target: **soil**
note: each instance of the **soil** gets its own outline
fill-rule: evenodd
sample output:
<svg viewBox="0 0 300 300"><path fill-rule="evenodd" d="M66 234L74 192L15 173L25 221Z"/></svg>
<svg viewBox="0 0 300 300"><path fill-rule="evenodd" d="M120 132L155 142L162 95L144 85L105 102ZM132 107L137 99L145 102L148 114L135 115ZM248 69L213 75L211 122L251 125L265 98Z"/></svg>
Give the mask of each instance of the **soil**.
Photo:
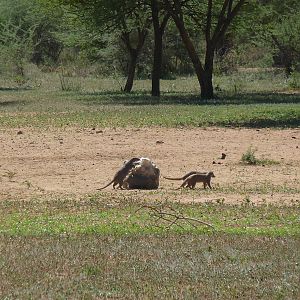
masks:
<svg viewBox="0 0 300 300"><path fill-rule="evenodd" d="M247 199L256 202L292 203L300 200L299 190L300 186L300 129L272 129L186 128L169 129L161 128L122 129L95 128L81 129L74 128L62 129L55 129L44 131L32 128L0 129L0 200L28 200L36 198L45 198L69 196L79 198L98 193L96 189L107 184L122 165L124 160L134 157L149 157L160 169L162 176L179 177L190 171L213 171L217 177L212 179L213 191L204 191L202 184L197 184L196 191L174 190L180 185L180 181L170 181L161 177L158 192L144 191L113 190L111 186L102 191L108 194L117 195L123 194L145 199L164 199L186 202L201 202L213 200L229 202L241 202ZM256 148L255 157L273 160L278 164L255 165L257 166L241 164L241 158L250 146ZM226 159L221 159L222 153L226 153Z"/></svg>

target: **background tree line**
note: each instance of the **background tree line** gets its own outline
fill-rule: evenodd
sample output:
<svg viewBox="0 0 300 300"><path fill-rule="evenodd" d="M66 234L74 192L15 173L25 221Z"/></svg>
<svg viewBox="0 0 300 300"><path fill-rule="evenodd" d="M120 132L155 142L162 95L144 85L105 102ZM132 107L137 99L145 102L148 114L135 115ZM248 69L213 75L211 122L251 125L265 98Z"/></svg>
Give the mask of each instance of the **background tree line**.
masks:
<svg viewBox="0 0 300 300"><path fill-rule="evenodd" d="M116 0L0 0L0 72L4 75L12 74L22 81L26 75L25 66L29 63L35 64L45 72L61 66L83 75L94 75L103 76L118 74L126 76L127 82L122 88L125 93L132 90L135 78L152 78L152 96L160 96L160 79L191 75L197 75L202 98L214 98L213 74L217 72L226 73L235 71L238 66L251 67L284 67L287 76L299 70L300 62L300 3L296 0L281 1L277 0L128 0L121 1Z"/></svg>

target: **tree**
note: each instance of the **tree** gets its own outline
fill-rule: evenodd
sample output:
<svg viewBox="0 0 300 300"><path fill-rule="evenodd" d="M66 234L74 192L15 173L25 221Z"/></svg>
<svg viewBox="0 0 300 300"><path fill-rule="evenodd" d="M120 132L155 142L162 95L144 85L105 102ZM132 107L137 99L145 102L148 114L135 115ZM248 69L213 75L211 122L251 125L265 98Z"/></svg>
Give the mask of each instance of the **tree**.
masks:
<svg viewBox="0 0 300 300"><path fill-rule="evenodd" d="M162 69L162 61L163 41L163 37L167 23L170 17L169 13L164 11L160 4L157 0L151 0L150 2L152 17L152 21L154 32L154 50L153 59L152 82L152 96L156 97L160 97L160 81Z"/></svg>
<svg viewBox="0 0 300 300"><path fill-rule="evenodd" d="M150 23L150 16L147 16L147 8L143 4L138 2L138 9L130 0L125 8L118 13L118 18L112 21L118 21L111 26L115 26L119 27L121 33L121 38L129 54L129 62L127 72L127 80L124 89L125 92L131 92L133 85L137 63L146 39L148 34L148 30ZM145 18L144 13L146 13L146 17ZM123 2L126 4L126 1Z"/></svg>
<svg viewBox="0 0 300 300"><path fill-rule="evenodd" d="M269 17L271 14L271 21L267 20L266 25L268 37L275 48L275 53L274 57L277 62L278 63L284 66L287 76L288 76L292 73L293 69L299 67L300 55L300 12L299 14L300 6L299 1L292 0L282 1L274 0L276 1L266 1L265 8L268 12Z"/></svg>
<svg viewBox="0 0 300 300"><path fill-rule="evenodd" d="M162 3L158 0L128 0L120 2L119 0L98 0L94 1L74 0L57 0L64 4L70 5L74 9L76 14L81 16L86 24L102 32L118 32L128 54L129 60L127 72L127 81L123 90L126 92L131 92L133 85L133 81L138 60L145 42L145 40L149 32L150 23L152 22L154 31L154 45L153 58L152 81L152 96L160 96L160 82L162 66L163 35L168 21L171 15L163 9Z"/></svg>
<svg viewBox="0 0 300 300"><path fill-rule="evenodd" d="M24 67L26 62L29 60L34 48L33 41L33 35L35 28L28 28L26 31L22 29L22 23L18 26L9 21L5 23L0 23L0 51L2 63L11 68L12 73L17 76L18 81L22 82L21 78L24 78L25 74Z"/></svg>
<svg viewBox="0 0 300 300"><path fill-rule="evenodd" d="M127 80L124 89L125 92L131 92L133 85L133 84L138 58L142 50L148 31L146 27L142 28L138 27L136 30L137 41L135 46L132 45L131 38L132 32L127 31L123 31L121 34L121 38L125 45L128 51L130 58L128 66L127 75Z"/></svg>
<svg viewBox="0 0 300 300"><path fill-rule="evenodd" d="M284 67L288 76L297 66L300 60L300 2L297 0L259 0L249 2L244 8L242 16L237 17L231 29L233 29L235 42L239 47L244 45L251 49L252 46L260 48L261 54L273 60L273 65L280 67Z"/></svg>
<svg viewBox="0 0 300 300"><path fill-rule="evenodd" d="M283 65L287 76L291 75L294 69L299 69L300 65L300 13L297 13L289 18L282 20L276 27L271 34L271 37L274 45L277 50L277 54L275 59L278 63Z"/></svg>
<svg viewBox="0 0 300 300"><path fill-rule="evenodd" d="M59 27L61 13L57 11L56 14L52 13L47 14L40 4L39 0L0 0L1 13L0 22L0 41L1 55L3 59L3 63L7 66L13 67L13 70L16 75L24 77L25 73L25 63L32 62L38 64L56 61L63 46L55 35Z"/></svg>
<svg viewBox="0 0 300 300"><path fill-rule="evenodd" d="M85 24L93 30L102 33L118 33L121 40L126 48L128 55L127 80L123 90L129 93L132 89L135 72L139 56L141 52L147 36L150 23L150 17L145 14L146 7L143 5L143 1L138 1L128 0L124 1L114 0L97 0L93 1L77 0L58 0L61 4L68 5L70 10L81 18Z"/></svg>
<svg viewBox="0 0 300 300"><path fill-rule="evenodd" d="M223 37L236 16L241 10L246 1L244 0L204 0L200 1L194 0L163 0L164 5L172 17L175 23L192 62L198 79L201 91L201 98L205 99L214 97L212 78L213 74L213 66L215 51L218 44ZM201 56L197 52L196 46L189 33L190 26L187 25L190 23L196 25L199 30L203 32L205 39L204 62L201 62Z"/></svg>

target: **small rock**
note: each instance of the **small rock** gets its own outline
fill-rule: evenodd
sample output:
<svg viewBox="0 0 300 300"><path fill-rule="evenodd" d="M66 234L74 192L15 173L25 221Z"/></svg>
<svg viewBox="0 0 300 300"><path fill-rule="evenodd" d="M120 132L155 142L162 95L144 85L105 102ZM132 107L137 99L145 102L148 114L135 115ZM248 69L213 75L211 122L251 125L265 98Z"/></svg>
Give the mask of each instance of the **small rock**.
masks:
<svg viewBox="0 0 300 300"><path fill-rule="evenodd" d="M225 159L226 158L226 154L224 153L221 154L221 159Z"/></svg>
<svg viewBox="0 0 300 300"><path fill-rule="evenodd" d="M96 134L103 133L103 130L98 130L97 129Z"/></svg>
<svg viewBox="0 0 300 300"><path fill-rule="evenodd" d="M216 164L215 160L214 162L213 160L212 164Z"/></svg>
<svg viewBox="0 0 300 300"><path fill-rule="evenodd" d="M157 139L156 144L163 144L164 142L165 141L158 140Z"/></svg>
<svg viewBox="0 0 300 300"><path fill-rule="evenodd" d="M19 135L23 134L23 132L24 131L20 130L16 133Z"/></svg>
<svg viewBox="0 0 300 300"><path fill-rule="evenodd" d="M292 136L292 139L296 139L296 137L294 136Z"/></svg>

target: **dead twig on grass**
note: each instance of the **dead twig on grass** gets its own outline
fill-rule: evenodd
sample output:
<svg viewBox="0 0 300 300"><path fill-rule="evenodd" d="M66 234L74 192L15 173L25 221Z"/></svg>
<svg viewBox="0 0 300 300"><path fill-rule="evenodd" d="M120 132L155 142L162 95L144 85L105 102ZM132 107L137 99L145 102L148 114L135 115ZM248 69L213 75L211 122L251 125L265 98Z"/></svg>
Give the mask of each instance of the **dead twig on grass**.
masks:
<svg viewBox="0 0 300 300"><path fill-rule="evenodd" d="M168 223L168 224L165 229L169 229L174 225L175 225L183 229L184 227L178 223L182 221L197 229L197 225L193 224L196 223L205 225L214 229L214 226L211 224L198 219L185 216L180 212L177 211L173 208L169 206L164 207L160 207L148 205L143 205L138 210L137 208L136 213L141 210L144 209L148 210L150 216L155 218L155 226L160 227L162 227L157 224L162 220Z"/></svg>

